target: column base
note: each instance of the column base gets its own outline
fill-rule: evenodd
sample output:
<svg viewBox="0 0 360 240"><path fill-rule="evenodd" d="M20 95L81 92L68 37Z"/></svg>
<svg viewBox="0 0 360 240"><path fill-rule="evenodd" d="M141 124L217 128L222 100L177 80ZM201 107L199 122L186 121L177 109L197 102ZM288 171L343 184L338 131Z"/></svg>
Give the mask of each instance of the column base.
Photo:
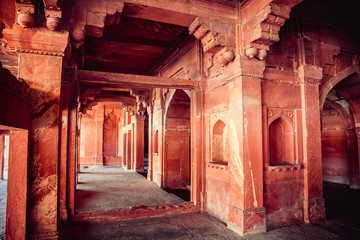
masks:
<svg viewBox="0 0 360 240"><path fill-rule="evenodd" d="M56 231L52 232L39 233L32 235L31 239L34 240L55 240L59 239L59 233Z"/></svg>
<svg viewBox="0 0 360 240"><path fill-rule="evenodd" d="M325 202L324 198L316 198L318 199L304 200L304 220L306 223L317 222L326 220Z"/></svg>
<svg viewBox="0 0 360 240"><path fill-rule="evenodd" d="M242 236L250 234L261 233L266 232L266 215L265 208L260 208L242 209L235 206L229 205L229 214L227 227L233 231L237 233Z"/></svg>

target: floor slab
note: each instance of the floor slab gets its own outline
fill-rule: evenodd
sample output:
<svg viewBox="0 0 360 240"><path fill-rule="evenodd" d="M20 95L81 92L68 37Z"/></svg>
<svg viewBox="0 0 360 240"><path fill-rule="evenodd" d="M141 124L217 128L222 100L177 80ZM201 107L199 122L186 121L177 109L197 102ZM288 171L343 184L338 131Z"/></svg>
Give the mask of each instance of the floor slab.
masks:
<svg viewBox="0 0 360 240"><path fill-rule="evenodd" d="M147 206L154 206L168 204L174 204L183 203L184 201L178 197L165 191L160 188L153 182L147 180L146 178L139 174L121 167L102 167L100 168L82 168L78 178L79 182L76 192L75 199L75 212L79 213L102 212L122 210L127 210Z"/></svg>
<svg viewBox="0 0 360 240"><path fill-rule="evenodd" d="M324 183L324 195L326 202L328 220L318 223L307 224L303 223L277 229L270 230L265 233L258 234L242 237L227 228L226 225L215 218L205 213L189 213L156 218L141 219L102 223L90 222L81 222L64 225L61 239L77 240L90 239L114 239L125 240L155 239L159 240L166 239L227 239L261 240L265 239L276 240L282 239L287 240L321 240L325 239L340 240L360 240L360 208L359 204L360 200L360 190L354 190L342 185Z"/></svg>

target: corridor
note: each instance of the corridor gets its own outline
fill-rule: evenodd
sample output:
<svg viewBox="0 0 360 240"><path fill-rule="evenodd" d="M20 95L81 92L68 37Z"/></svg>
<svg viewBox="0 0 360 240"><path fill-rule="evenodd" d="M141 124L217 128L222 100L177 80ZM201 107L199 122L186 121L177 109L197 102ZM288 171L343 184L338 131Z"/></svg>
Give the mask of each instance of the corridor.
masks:
<svg viewBox="0 0 360 240"><path fill-rule="evenodd" d="M130 171L121 167L108 167L88 168L82 168L78 178L78 182L75 199L75 212L78 213L103 212L141 208L148 206L153 206L169 204L175 204L184 202L183 200L172 194L166 192L160 188L153 182L149 181L141 175L136 172Z"/></svg>

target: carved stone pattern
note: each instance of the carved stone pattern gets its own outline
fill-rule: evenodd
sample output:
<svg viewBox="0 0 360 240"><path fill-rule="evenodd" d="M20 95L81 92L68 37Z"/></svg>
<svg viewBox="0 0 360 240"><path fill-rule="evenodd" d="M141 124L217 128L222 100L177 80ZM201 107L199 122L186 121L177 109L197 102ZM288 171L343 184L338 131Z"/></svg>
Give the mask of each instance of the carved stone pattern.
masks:
<svg viewBox="0 0 360 240"><path fill-rule="evenodd" d="M243 34L249 34L249 42L244 44L247 46L245 48L245 54L250 58L256 57L261 60L265 58L269 49L270 45L280 40L279 37L279 33L281 26L285 23L286 19L290 19L290 15L291 8L285 5L280 5L271 3L258 12L253 18L256 18L257 20L255 25L251 27L255 31L248 31Z"/></svg>

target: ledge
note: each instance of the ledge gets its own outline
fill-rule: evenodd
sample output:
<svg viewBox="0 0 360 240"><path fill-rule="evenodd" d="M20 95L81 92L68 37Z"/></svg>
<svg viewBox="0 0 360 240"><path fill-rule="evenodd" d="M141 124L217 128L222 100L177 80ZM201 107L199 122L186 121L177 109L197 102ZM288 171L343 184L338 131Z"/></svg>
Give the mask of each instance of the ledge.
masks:
<svg viewBox="0 0 360 240"><path fill-rule="evenodd" d="M209 163L211 162L207 163L207 167L210 168L212 168L220 170L228 170L228 165L227 165L220 163Z"/></svg>
<svg viewBox="0 0 360 240"><path fill-rule="evenodd" d="M301 168L301 164L288 164L286 165L271 166L267 166L266 169L267 171L274 172L280 172L293 171L300 170Z"/></svg>

